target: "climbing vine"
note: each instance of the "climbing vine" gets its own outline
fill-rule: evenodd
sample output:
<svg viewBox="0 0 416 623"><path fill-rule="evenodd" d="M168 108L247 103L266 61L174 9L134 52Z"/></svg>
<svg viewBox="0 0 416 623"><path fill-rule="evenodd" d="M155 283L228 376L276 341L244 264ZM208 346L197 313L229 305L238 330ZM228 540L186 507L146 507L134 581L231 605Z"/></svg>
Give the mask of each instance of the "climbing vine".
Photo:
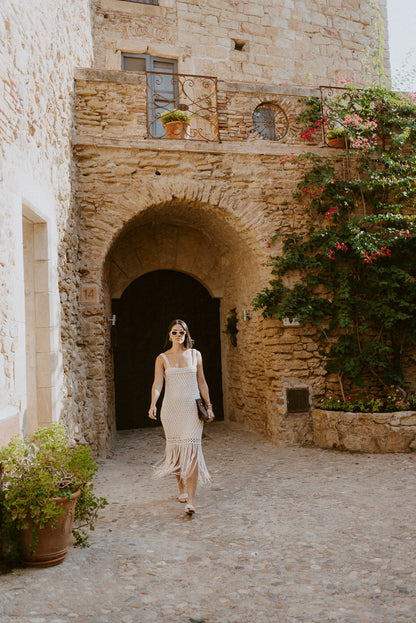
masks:
<svg viewBox="0 0 416 623"><path fill-rule="evenodd" d="M308 164L295 196L305 204L307 214L306 233L302 235L292 233L283 236L281 254L270 257L272 280L255 298L254 305L265 317L288 318L304 324L311 323L320 329L321 352L325 356L327 372L337 374L342 397L345 401L345 383L351 388L368 387L383 389L386 396L394 385L404 396L408 390L404 370L416 340L416 220L415 211L416 189L416 97L412 94L398 94L381 86L358 89L348 84L337 96L324 100L318 112L316 102L309 102L303 119L314 123L303 129L303 138L313 138L316 125L326 128L344 127L348 148L335 158L308 156ZM292 155L287 161L295 165L300 159Z"/></svg>

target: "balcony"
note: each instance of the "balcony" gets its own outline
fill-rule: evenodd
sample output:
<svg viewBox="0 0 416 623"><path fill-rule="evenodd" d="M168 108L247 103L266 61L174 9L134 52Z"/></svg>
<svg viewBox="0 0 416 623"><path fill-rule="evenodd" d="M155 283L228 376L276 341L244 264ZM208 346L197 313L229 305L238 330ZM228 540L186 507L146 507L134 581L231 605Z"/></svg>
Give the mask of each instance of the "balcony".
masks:
<svg viewBox="0 0 416 623"><path fill-rule="evenodd" d="M168 141L158 116L167 109L177 108L189 111L193 116L186 142L215 143L237 142L249 144L253 150L259 149L275 151L273 145L295 145L306 148L305 142L299 138L300 128L296 118L301 109L300 99L312 96L320 96L319 89L255 83L239 83L220 80L215 77L167 73L118 71L87 69L78 69L76 75L75 142L95 142L105 140L115 144L121 141L138 144L148 140L163 142L167 146Z"/></svg>
<svg viewBox="0 0 416 623"><path fill-rule="evenodd" d="M192 115L191 127L187 135L187 139L212 141L219 140L218 121L217 88L217 77L150 72L146 72L147 108L147 126L149 138L165 138L165 132L158 116L167 110L176 108L188 112Z"/></svg>

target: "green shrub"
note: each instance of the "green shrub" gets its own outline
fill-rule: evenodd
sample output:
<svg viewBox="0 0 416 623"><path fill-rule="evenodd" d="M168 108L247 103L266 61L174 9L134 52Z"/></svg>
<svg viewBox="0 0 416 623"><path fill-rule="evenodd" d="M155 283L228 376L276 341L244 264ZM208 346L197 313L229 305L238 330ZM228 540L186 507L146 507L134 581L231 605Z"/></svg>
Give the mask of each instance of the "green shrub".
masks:
<svg viewBox="0 0 416 623"><path fill-rule="evenodd" d="M54 498L63 497L71 497L77 490L82 491L77 504L75 516L78 524L85 524L92 527L98 511L107 504L105 498L97 498L92 492L92 479L97 470L97 465L88 446L75 446L70 443L62 423L55 423L50 427L38 429L31 440L14 437L8 445L0 448L0 466L2 471L1 494L0 502L2 515L9 527L9 545L4 546L11 548L15 530L26 529L31 523L34 533L34 548L36 543L36 532L38 528L43 528L48 524L54 525L56 518L64 511ZM74 527L74 535L77 541L87 545L87 538L85 532L79 537L79 529L82 525Z"/></svg>
<svg viewBox="0 0 416 623"><path fill-rule="evenodd" d="M176 109L171 109L159 114L158 119L164 124L174 121L180 121L189 123L192 118L192 114L187 111L180 110Z"/></svg>

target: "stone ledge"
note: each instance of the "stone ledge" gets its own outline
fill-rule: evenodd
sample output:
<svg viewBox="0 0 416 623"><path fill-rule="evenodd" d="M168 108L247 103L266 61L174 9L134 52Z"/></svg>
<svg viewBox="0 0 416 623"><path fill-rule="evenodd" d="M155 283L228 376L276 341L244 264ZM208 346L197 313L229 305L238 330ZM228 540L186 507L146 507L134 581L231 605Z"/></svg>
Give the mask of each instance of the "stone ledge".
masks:
<svg viewBox="0 0 416 623"><path fill-rule="evenodd" d="M136 84L143 85L141 84L146 84L146 76L145 72L133 72L122 70L83 68L76 68L74 73L75 81L102 82Z"/></svg>
<svg viewBox="0 0 416 623"><path fill-rule="evenodd" d="M269 84L257 82L245 82L229 81L218 78L218 89L220 93L227 92L265 94L271 94L283 96L285 95L301 97L320 97L321 95L320 88L297 86L299 85Z"/></svg>
<svg viewBox="0 0 416 623"><path fill-rule="evenodd" d="M315 445L325 448L374 453L403 452L416 452L416 411L406 411L387 413L356 413L315 409L312 411L313 433L313 438Z"/></svg>
<svg viewBox="0 0 416 623"><path fill-rule="evenodd" d="M222 153L253 154L282 156L291 153L298 155L312 152L317 157L333 155L334 152L342 152L343 150L331 148L324 146L300 146L270 141L239 141L225 140L221 142L213 141L182 140L170 139L152 139L100 137L82 132L73 134L72 146L92 146L96 147L146 150L160 152L182 151L193 152Z"/></svg>

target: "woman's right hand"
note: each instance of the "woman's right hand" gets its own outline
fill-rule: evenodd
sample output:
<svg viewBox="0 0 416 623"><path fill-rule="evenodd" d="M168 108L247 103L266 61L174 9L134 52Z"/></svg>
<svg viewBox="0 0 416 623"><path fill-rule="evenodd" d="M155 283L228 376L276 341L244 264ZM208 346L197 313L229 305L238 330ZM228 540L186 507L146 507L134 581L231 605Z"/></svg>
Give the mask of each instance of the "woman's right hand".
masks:
<svg viewBox="0 0 416 623"><path fill-rule="evenodd" d="M157 419L156 414L157 416L157 410L156 406L151 406L148 412L148 414L149 418L155 420Z"/></svg>

